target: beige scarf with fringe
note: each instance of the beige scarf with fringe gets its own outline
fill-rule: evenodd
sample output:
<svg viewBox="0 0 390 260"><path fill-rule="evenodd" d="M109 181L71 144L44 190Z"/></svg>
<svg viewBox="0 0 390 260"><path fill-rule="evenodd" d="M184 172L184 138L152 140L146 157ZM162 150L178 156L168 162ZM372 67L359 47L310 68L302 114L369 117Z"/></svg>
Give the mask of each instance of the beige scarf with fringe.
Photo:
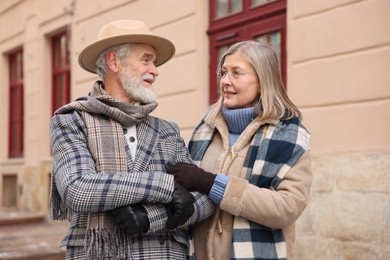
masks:
<svg viewBox="0 0 390 260"><path fill-rule="evenodd" d="M70 112L74 110L80 111L87 128L88 142L89 149L96 163L96 173L107 173L128 172L127 158L123 133L123 127L129 127L137 124L141 122L157 107L157 103L152 103L144 105L136 106L116 100L107 94L103 87L102 82L97 81L94 86L91 93L87 97L82 97L71 103L57 110L55 114L61 114ZM86 253L88 259L128 259L129 248L132 244L131 237L127 235L118 228L110 213L103 212L89 214L85 242ZM53 219L63 219L70 216L68 210L62 202L59 195L53 177L52 182L51 201L50 206Z"/></svg>

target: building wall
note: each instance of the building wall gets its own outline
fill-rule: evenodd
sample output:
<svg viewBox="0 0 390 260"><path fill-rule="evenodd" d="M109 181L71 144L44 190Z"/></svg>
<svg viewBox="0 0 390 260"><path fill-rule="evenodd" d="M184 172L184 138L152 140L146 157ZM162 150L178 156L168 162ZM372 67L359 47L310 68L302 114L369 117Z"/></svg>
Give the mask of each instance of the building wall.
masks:
<svg viewBox="0 0 390 260"><path fill-rule="evenodd" d="M390 1L384 0L359 1L353 0L311 1L307 0L288 1L288 94L302 110L305 124L312 134L313 168L314 177L311 200L307 209L298 223L297 235L298 259L390 259L390 237L389 233L390 223L390 136L387 129L390 125L390 85L386 75L390 66L390 18L386 13L390 8Z"/></svg>
<svg viewBox="0 0 390 260"><path fill-rule="evenodd" d="M72 82L74 87L72 96L76 97L85 93L91 88L91 83L96 77L92 74L79 69L77 62L77 56L81 49L90 42L96 40L99 29L106 23L115 19L137 19L144 20L154 33L168 38L176 45L176 53L173 59L159 68L159 75L155 84L155 89L159 97L159 106L153 114L179 123L184 137L188 139L196 122L203 114L208 101L208 39L206 33L208 22L208 1L185 0L187 1L173 0L156 1L152 0L126 1L127 0L106 1L102 0L92 7L89 1L76 1L74 23L74 28L72 44L74 49L73 54L72 68L73 78Z"/></svg>
<svg viewBox="0 0 390 260"><path fill-rule="evenodd" d="M88 44L96 40L100 28L109 21L117 19L143 19L154 33L170 39L176 45L176 53L174 58L159 69L159 75L154 86L159 97L159 106L152 114L180 123L184 140L188 140L194 126L204 112L208 99L208 39L206 33L208 22L208 3L203 1L189 1L167 0L162 1L146 0L131 1L125 0L101 1L71 1L65 0L57 1L45 0L3 1L0 10L0 22L3 26L0 31L0 51L3 55L0 66L2 87L0 91L2 108L0 112L1 149L0 154L0 175L13 175L17 177L17 186L12 190L18 194L17 205L21 210L46 211L50 172L51 156L50 150L49 125L51 114L51 64L50 37L67 26L71 31L71 100L87 94L98 77L81 69L78 65L77 58L80 51ZM22 46L24 51L25 126L25 154L23 159L8 159L8 104L9 100L8 81L8 63L7 54ZM0 202L3 195L0 191ZM2 178L0 178L0 188L2 184Z"/></svg>
<svg viewBox="0 0 390 260"><path fill-rule="evenodd" d="M297 224L296 259L390 259L390 221L390 136L386 128L390 126L390 87L386 76L390 63L390 19L386 12L390 9L390 0L331 0L325 1L289 0L287 8L287 83L289 96L302 110L305 124L312 134L313 172L314 176L311 201ZM159 106L153 114L177 122L181 128L183 137L188 140L194 126L208 107L209 46L206 33L208 26L208 1L190 0L97 0L93 1L81 0L0 0L0 58L0 203L3 195L3 176L11 174L17 175L17 206L20 210L35 211L47 211L51 159L50 152L49 127L51 106L50 51L50 37L65 27L71 28L71 94L73 99L88 92L97 76L82 70L77 63L78 53L89 43L95 40L102 25L114 19L140 19L145 21L155 33L168 38L176 45L176 54L172 60L160 67L155 89L159 97ZM25 155L23 159L8 159L8 71L7 54L21 45L24 49L25 83Z"/></svg>
<svg viewBox="0 0 390 260"><path fill-rule="evenodd" d="M17 199L17 208L29 211L47 211L50 167L50 154L49 131L48 125L51 117L51 76L49 72L51 67L50 36L71 23L71 17L67 11L69 6L66 0L56 2L47 0L43 1L35 0L22 1L18 0L1 1L0 10L0 48L1 58L0 69L1 75L0 79L1 83L0 140L0 187L16 193ZM8 54L19 47L23 47L24 71L24 93L25 97L24 124L24 157L20 159L8 159L8 138L9 98L8 79L9 75L8 66ZM17 177L17 187L3 187L3 175L11 175ZM0 191L0 203L3 199L4 193Z"/></svg>

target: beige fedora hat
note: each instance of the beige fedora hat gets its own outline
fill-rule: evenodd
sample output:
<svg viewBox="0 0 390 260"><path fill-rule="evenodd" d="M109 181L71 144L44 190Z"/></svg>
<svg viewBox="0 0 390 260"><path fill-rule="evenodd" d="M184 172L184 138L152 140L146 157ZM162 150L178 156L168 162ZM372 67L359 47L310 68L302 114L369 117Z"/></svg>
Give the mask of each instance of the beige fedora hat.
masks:
<svg viewBox="0 0 390 260"><path fill-rule="evenodd" d="M130 43L142 43L151 45L156 49L157 55L157 59L156 66L159 66L171 59L175 52L175 47L172 42L162 37L151 34L149 29L143 21L135 20L117 20L109 23L102 27L99 33L98 40L85 47L79 54L78 61L81 67L89 72L96 73L95 68L95 64L100 53L106 49L117 44Z"/></svg>

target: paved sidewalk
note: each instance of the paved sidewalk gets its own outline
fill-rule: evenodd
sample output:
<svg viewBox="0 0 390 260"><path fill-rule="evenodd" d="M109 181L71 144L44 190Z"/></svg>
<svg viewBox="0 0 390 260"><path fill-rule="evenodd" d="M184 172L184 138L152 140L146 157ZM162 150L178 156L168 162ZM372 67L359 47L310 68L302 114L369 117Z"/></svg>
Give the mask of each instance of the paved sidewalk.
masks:
<svg viewBox="0 0 390 260"><path fill-rule="evenodd" d="M61 260L65 259L64 248L59 248L60 241L62 240L68 229L68 222L49 221L46 215L37 213L38 214L14 211L6 211L0 209L0 259L37 260Z"/></svg>

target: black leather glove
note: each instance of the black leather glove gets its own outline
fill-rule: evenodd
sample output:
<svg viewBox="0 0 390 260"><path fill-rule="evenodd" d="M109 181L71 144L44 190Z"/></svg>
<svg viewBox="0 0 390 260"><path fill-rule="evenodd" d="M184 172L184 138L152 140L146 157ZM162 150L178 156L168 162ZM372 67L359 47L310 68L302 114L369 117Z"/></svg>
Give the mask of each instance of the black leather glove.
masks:
<svg viewBox="0 0 390 260"><path fill-rule="evenodd" d="M197 166L193 164L185 163L179 163L174 165L168 165L166 169L169 174L173 174L176 182L177 182L187 189L191 191L199 191L208 195L213 185L216 175L205 171Z"/></svg>
<svg viewBox="0 0 390 260"><path fill-rule="evenodd" d="M166 225L167 229L174 229L182 225L191 217L194 212L193 197L184 187L179 184L175 182L174 189L172 197L172 201L167 205L168 219Z"/></svg>
<svg viewBox="0 0 390 260"><path fill-rule="evenodd" d="M133 204L116 208L111 211L114 217L116 223L118 224L119 228L129 235L133 235L140 234L147 231L149 228L149 222L146 210L141 204Z"/></svg>

